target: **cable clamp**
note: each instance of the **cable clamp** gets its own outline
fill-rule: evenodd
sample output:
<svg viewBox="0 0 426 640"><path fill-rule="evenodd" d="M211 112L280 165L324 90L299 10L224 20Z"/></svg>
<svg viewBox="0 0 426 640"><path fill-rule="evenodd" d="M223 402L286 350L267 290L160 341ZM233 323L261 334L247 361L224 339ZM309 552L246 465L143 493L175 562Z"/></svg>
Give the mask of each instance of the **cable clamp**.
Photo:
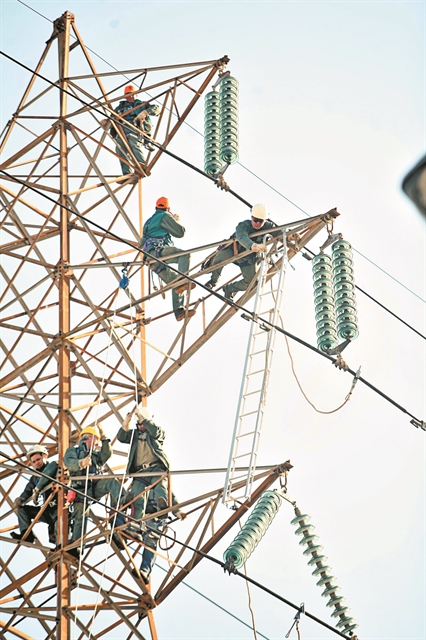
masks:
<svg viewBox="0 0 426 640"><path fill-rule="evenodd" d="M331 245L334 242L338 240L342 240L343 238L343 234L341 233L337 233L333 234L327 229L329 232L329 236L322 246L320 248L320 253L323 253L324 249Z"/></svg>
<svg viewBox="0 0 426 640"><path fill-rule="evenodd" d="M285 638L289 638L290 634L294 627L296 627L296 630L298 634L298 638L300 639L299 625L300 619L301 614L305 614L305 607L304 603L301 603L300 607L294 618L294 622L285 636Z"/></svg>
<svg viewBox="0 0 426 640"><path fill-rule="evenodd" d="M410 421L410 425L411 424L417 428L421 428L422 430L426 431L426 422L415 418L414 418Z"/></svg>

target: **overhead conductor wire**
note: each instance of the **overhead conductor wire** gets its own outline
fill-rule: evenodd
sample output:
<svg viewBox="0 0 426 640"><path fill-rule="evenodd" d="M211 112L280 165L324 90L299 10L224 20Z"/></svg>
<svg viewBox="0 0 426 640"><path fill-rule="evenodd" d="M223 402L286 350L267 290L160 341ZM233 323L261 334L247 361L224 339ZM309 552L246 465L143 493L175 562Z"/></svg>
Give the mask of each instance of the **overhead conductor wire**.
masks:
<svg viewBox="0 0 426 640"><path fill-rule="evenodd" d="M104 117L105 113L86 102L81 98L54 83L17 60L1 51L0 53L40 78L79 101L86 106L99 113ZM152 139L151 143L168 155L216 183L215 178L206 173L194 165L174 154ZM307 216L310 217L307 212L249 169L243 165L238 160L237 164L254 176ZM410 325L355 284L355 287L375 302L382 308L387 311L406 326L425 339L426 337L424 336ZM363 257L404 288L422 301L426 301L366 256L354 248L353 250ZM229 193L251 208L251 206L247 201L232 190L228 189ZM93 50L88 47L86 48L117 72L117 69ZM184 123L204 138L202 133L185 121ZM43 15L19 0L17 1L40 15ZM46 16L41 16L51 22ZM110 113L110 119L114 120ZM126 79L126 75L122 74Z"/></svg>
<svg viewBox="0 0 426 640"><path fill-rule="evenodd" d="M301 610L299 606L241 572L236 569L231 574L246 580L263 591L287 605L298 611ZM203 558L207 559L226 570L225 563L218 559L169 535L162 532L162 536L178 544ZM343 638L351 640L351 637L344 634L324 621L305 610L305 615L314 621L328 629ZM18 461L4 453L0 451L0 455L12 462L17 466L27 468L22 462ZM42 472L34 470L33 474L45 478L52 481L51 477ZM64 488L69 486L56 479L54 483ZM93 502L103 505L100 501L90 496L85 496ZM76 493L84 497L85 493L75 488ZM138 524L139 521L128 515L128 519ZM157 531L148 525L146 525L148 530ZM111 507L111 511L118 513L118 510Z"/></svg>
<svg viewBox="0 0 426 640"><path fill-rule="evenodd" d="M132 243L110 231L93 221L60 203L59 203L43 192L15 177L0 168L0 173L2 173L54 203L63 209L93 225L118 241L127 245L149 258L153 257L140 247L135 247ZM417 429L420 425L422 429L426 430L426 424L394 400L356 372L348 367L347 371L398 409L412 418L412 423ZM183 278L197 285L226 304L242 311L253 318L253 312L213 290L200 283L170 264L165 265ZM262 318L263 324L272 328L292 339L332 362L335 363L337 359L318 349L304 340L290 333L284 329ZM162 259L156 258L156 262L167 264ZM119 309L118 312L122 311L124 309Z"/></svg>

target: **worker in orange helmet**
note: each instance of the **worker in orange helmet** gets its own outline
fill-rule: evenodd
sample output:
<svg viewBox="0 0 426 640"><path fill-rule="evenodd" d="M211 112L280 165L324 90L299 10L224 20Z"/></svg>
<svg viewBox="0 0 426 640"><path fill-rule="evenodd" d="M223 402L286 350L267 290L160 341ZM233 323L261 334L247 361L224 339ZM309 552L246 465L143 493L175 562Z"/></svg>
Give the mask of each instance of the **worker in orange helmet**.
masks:
<svg viewBox="0 0 426 640"><path fill-rule="evenodd" d="M190 265L190 254L173 257L177 253L184 251L175 247L171 236L181 238L185 235L185 229L181 223L178 215L170 212L170 204L168 198L161 197L157 200L155 213L147 220L143 228L143 236L141 240L141 246L142 250L169 263L175 263L180 272L187 273ZM185 311L184 302L184 292L194 288L195 284L191 282L185 282L172 290L172 300L175 317L179 321L192 317L195 313L194 309ZM168 284L178 278L178 274L170 269L164 263L156 262L152 268L164 282Z"/></svg>
<svg viewBox="0 0 426 640"><path fill-rule="evenodd" d="M152 134L152 124L149 116L158 116L161 108L157 105L152 105L147 102L143 102L135 97L136 87L129 85L124 88L125 99L120 101L114 112L119 115L126 121L143 131L143 135L139 133L121 121L121 129L134 156L140 165L145 165L144 146L151 151L156 150L150 141ZM131 166L134 162L124 142L117 133L117 129L120 125L118 122L111 124L110 133L115 139L116 143L116 153L124 160L120 160L121 167L123 175L131 174Z"/></svg>

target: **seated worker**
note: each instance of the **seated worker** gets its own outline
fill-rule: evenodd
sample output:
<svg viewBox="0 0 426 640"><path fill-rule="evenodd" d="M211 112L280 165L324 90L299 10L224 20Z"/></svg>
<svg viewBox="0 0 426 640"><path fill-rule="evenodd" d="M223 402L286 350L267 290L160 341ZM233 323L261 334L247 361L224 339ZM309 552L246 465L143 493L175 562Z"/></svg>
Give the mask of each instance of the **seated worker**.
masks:
<svg viewBox="0 0 426 640"><path fill-rule="evenodd" d="M145 407L140 405L127 415L122 426L118 431L117 438L119 442L131 445L126 472L131 474L143 471L151 472L166 471L171 467L169 461L163 450L163 444L165 437L163 429L150 420L150 411ZM159 479L158 475L133 478L131 489L133 496L137 496ZM157 510L165 509L168 505L168 494L167 483L164 479L155 486ZM145 492L133 502L133 516L137 521L145 515L149 492ZM139 539L140 528L131 523L126 530L130 535L136 534ZM133 414L136 413L136 429L129 429Z"/></svg>
<svg viewBox="0 0 426 640"><path fill-rule="evenodd" d="M230 237L236 239L237 243L237 254L250 250L254 252L234 261L240 268L243 278L224 287L224 296L232 300L237 292L246 290L254 278L259 260L258 253L266 251L266 245L263 244L263 238L269 231L275 227L274 223L266 219L267 213L265 205L261 204L255 204L251 210L251 219L240 222L237 226L235 233ZM234 243L221 250L214 256L211 265L214 265L224 261L234 256ZM205 286L212 289L216 286L220 278L223 267L219 267L212 271L210 279ZM262 230L257 236L249 237L251 233ZM282 232L281 230L270 235L277 235Z"/></svg>
<svg viewBox="0 0 426 640"><path fill-rule="evenodd" d="M156 551L162 533L166 527L168 514L157 517L154 514L160 510L157 504L157 487L154 487L149 493L146 508L146 514L152 514L151 518L145 521L146 529L142 531L142 540L145 546L143 549L142 558L139 573L134 569L132 569L132 574L139 579L139 575L145 583L148 583L150 574L155 563ZM182 520L186 518L186 514L179 509L172 514ZM172 505L178 504L176 497L172 492Z"/></svg>
<svg viewBox="0 0 426 640"><path fill-rule="evenodd" d="M90 476L101 474L103 467L112 454L111 443L100 424L96 426L83 428L79 435L79 441L78 446L68 448L64 456L64 463L70 472L70 477L87 475L88 479L87 484L85 479L72 481L71 488L88 495L86 502L83 495L77 493L73 503L74 511L74 523L72 533L72 543L81 538L86 532L88 516L92 498L99 500L105 495L110 494L110 501L113 508L117 510L121 486L119 481L115 478L107 479L91 479ZM118 513L114 525L119 526L125 523L124 515ZM113 537L119 549L124 547L115 533ZM76 557L79 555L79 548L74 548L68 552ZM99 439L102 445L99 451ZM114 522L112 517L110 523Z"/></svg>
<svg viewBox="0 0 426 640"><path fill-rule="evenodd" d="M185 234L185 229L180 222L179 216L170 212L169 199L162 197L157 200L155 213L144 224L141 245L142 250L162 259L169 263L177 263L177 267L180 272L187 273L190 265L190 253L176 258L169 257L182 251L174 246L172 237L182 238ZM184 292L195 287L195 283L184 283L172 290L172 303L176 319L180 321L185 318L184 297ZM180 276L162 263L154 263L153 269L167 285ZM195 314L195 310L187 310L188 319Z"/></svg>
<svg viewBox="0 0 426 640"><path fill-rule="evenodd" d="M21 495L14 500L14 505L17 511L20 533L11 532L11 537L18 540L22 539L26 533L31 523L40 511L41 507L24 504L31 498L36 506L38 503L40 494L43 490L56 476L58 468L57 462L47 462L48 456L48 451L44 446L36 445L27 454L28 459L35 470L50 477L48 479L43 476L33 475L30 479ZM49 542L55 544L55 529L57 518L57 505L55 499L52 499L40 517L38 521L48 523ZM24 540L30 543L34 542L35 538L33 531L30 531ZM44 503L52 492L52 488L42 494L43 498Z"/></svg>
<svg viewBox="0 0 426 640"><path fill-rule="evenodd" d="M143 130L145 135L139 133L122 123L111 124L110 133L116 140L116 153L126 161L120 161L123 176L131 173L131 168L126 160L128 160L133 165L134 161L120 137L117 133L117 128L121 128L136 160L142 165L146 164L143 149L143 145L149 150L155 150L155 148L149 140L152 135L152 124L149 115L159 116L160 108L158 105L152 105L135 98L134 92L137 90L133 85L129 85L124 88L125 99L120 102L114 111L131 124Z"/></svg>

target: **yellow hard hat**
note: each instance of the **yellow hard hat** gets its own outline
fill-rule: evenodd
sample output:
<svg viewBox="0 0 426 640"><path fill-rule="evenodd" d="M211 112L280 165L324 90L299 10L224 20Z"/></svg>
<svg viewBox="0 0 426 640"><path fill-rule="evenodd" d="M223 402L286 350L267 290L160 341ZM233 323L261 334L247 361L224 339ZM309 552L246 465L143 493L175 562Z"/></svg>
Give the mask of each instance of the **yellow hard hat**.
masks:
<svg viewBox="0 0 426 640"><path fill-rule="evenodd" d="M94 436L99 439L100 439L100 434L98 428L94 426L90 426L83 428L81 432L80 433L80 439L83 435L87 434L90 434Z"/></svg>

